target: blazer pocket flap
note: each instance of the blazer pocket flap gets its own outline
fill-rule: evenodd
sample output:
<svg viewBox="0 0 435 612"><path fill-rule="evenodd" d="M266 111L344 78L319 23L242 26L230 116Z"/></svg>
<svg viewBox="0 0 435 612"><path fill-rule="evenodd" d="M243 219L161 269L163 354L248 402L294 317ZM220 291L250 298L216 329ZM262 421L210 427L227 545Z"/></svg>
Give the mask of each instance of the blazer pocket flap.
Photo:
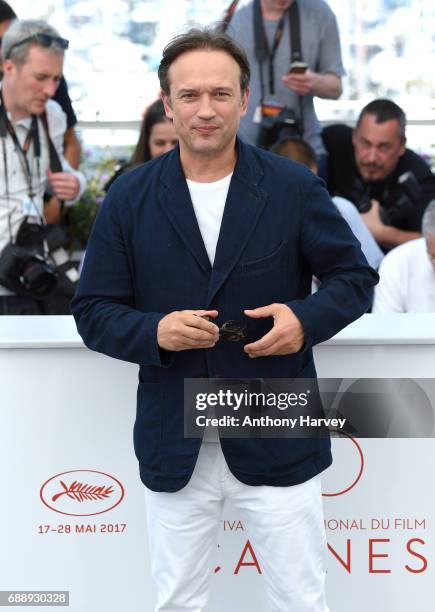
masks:
<svg viewBox="0 0 435 612"><path fill-rule="evenodd" d="M249 260L242 262L242 271L245 273L258 273L272 269L276 267L280 262L284 253L287 242L282 240L278 246L273 249L270 253L262 257L254 259Z"/></svg>

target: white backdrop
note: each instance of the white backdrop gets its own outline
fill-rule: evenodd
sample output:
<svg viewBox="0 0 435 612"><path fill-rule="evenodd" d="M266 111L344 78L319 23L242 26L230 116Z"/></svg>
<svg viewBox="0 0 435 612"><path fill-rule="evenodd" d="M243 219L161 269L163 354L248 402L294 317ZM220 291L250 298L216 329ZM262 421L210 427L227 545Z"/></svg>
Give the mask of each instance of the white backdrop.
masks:
<svg viewBox="0 0 435 612"><path fill-rule="evenodd" d="M135 413L137 367L90 352L82 346L70 318L3 317L0 322L0 590L65 590L70 592L70 609L75 612L152 612L156 594L150 575L146 541L144 498L132 446L132 429ZM328 545L328 593L331 612L394 612L427 611L433 608L433 525L435 502L433 479L435 460L433 439L413 440L358 440L358 446L348 439L334 439L334 462L323 478L325 494L344 493L324 498ZM370 314L315 351L318 374L323 377L432 377L435 360L435 316L399 315L389 319ZM255 564L255 551L247 546L249 535L230 506L225 507L214 574L211 610L268 611L262 579Z"/></svg>

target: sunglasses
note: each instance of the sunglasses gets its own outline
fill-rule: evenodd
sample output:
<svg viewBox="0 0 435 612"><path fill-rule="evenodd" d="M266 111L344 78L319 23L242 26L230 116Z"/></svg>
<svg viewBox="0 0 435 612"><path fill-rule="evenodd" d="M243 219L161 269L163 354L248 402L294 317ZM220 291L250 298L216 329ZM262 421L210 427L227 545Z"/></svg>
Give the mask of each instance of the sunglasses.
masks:
<svg viewBox="0 0 435 612"><path fill-rule="evenodd" d="M247 337L246 329L247 331L247 326L239 323L234 320L229 320L222 324L222 325L219 329L219 334L220 338L226 341L230 342L234 342L242 340ZM206 315L200 317L212 322L214 322L212 318Z"/></svg>
<svg viewBox="0 0 435 612"><path fill-rule="evenodd" d="M69 41L63 38L57 36L53 36L49 34L41 33L36 33L31 35L16 43L11 46L5 59L9 59L13 50L22 45L30 42L34 42L43 47L48 48L54 43L61 47L64 50L68 49Z"/></svg>

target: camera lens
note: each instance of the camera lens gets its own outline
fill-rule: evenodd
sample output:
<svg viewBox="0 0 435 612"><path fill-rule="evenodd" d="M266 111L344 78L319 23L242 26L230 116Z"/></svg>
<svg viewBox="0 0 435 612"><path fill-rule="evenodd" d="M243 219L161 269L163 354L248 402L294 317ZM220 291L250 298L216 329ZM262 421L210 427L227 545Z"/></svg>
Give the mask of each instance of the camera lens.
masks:
<svg viewBox="0 0 435 612"><path fill-rule="evenodd" d="M20 281L24 288L30 292L36 299L40 298L41 299L48 297L54 290L57 284L57 276L53 268L48 264L36 258L29 258L24 264L20 276Z"/></svg>

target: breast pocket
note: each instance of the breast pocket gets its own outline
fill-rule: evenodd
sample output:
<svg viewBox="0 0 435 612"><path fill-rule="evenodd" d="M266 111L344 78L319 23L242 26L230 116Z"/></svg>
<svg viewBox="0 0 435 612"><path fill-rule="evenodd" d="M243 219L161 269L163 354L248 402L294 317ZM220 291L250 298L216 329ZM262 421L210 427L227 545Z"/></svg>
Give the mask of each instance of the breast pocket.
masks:
<svg viewBox="0 0 435 612"><path fill-rule="evenodd" d="M286 249L287 241L283 241L269 253L261 257L244 261L241 265L242 273L247 275L256 276L264 274L276 269L282 270L283 266L284 256Z"/></svg>
<svg viewBox="0 0 435 612"><path fill-rule="evenodd" d="M233 299L235 303L240 303L244 305L244 308L254 308L272 303L281 301L285 292L285 285L287 273L287 243L283 241L261 257L245 259L241 261L236 272L232 286L230 301Z"/></svg>

